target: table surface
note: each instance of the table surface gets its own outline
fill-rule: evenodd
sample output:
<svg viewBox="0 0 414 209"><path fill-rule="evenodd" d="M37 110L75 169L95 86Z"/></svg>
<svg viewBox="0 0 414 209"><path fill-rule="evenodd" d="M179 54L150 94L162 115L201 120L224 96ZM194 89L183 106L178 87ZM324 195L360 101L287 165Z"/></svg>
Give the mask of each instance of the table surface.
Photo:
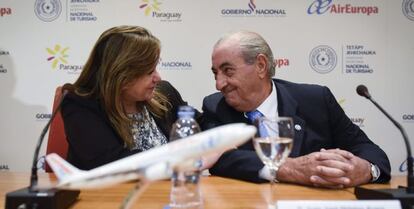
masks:
<svg viewBox="0 0 414 209"><path fill-rule="evenodd" d="M205 209L214 208L267 208L267 201L270 194L270 188L269 184L257 184L224 178L211 176L206 176L201 179L201 187L203 200ZM98 208L102 209L111 208L119 208L123 199L134 186L137 182L128 182L103 189L93 190L82 190L78 200L71 208L75 209ZM279 200L293 200L297 199L306 200L351 200L355 199L354 188L349 188L338 190L308 187L290 184L278 183L276 186L276 198ZM170 181L165 180L152 183L148 187L135 203L133 208L164 208L169 201ZM0 209L5 207L5 197L6 193L22 188L29 185L29 174L20 172L0 172ZM369 188L395 188L401 185L406 185L406 178L402 176L394 176L389 184L370 184L363 186ZM39 185L49 185L57 181L53 174L39 173Z"/></svg>

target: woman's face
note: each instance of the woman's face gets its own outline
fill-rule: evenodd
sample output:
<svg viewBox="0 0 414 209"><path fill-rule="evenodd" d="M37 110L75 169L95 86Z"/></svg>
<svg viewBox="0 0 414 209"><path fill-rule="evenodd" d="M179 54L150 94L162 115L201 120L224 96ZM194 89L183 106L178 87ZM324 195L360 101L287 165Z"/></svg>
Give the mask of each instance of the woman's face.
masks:
<svg viewBox="0 0 414 209"><path fill-rule="evenodd" d="M127 102L133 103L137 102L148 101L152 99L154 94L154 90L156 85L161 79L159 74L155 67L154 68L154 69L125 85L122 89L122 96L124 101Z"/></svg>

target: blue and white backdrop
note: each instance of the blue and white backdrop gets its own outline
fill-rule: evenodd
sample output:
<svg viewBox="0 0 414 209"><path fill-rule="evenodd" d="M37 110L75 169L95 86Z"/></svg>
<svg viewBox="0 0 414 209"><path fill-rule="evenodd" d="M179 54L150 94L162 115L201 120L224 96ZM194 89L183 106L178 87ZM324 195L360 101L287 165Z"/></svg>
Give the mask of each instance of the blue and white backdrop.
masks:
<svg viewBox="0 0 414 209"><path fill-rule="evenodd" d="M162 41L162 60L158 67L162 77L172 83L189 103L200 109L203 97L216 91L211 70L211 56L212 46L223 33L234 30L245 29L255 31L264 36L274 51L277 67L276 77L293 81L326 85L331 89L349 117L369 135L372 140L383 148L390 158L393 174L399 174L398 168L406 156L403 140L397 129L369 102L355 93L357 84L366 84L375 98L405 128L410 138L414 141L414 66L414 0L210 0L28 0L0 0L0 171L29 171L35 145L42 129L50 117L55 87L73 81L77 78L97 38L104 30L117 25L139 25L147 28Z"/></svg>

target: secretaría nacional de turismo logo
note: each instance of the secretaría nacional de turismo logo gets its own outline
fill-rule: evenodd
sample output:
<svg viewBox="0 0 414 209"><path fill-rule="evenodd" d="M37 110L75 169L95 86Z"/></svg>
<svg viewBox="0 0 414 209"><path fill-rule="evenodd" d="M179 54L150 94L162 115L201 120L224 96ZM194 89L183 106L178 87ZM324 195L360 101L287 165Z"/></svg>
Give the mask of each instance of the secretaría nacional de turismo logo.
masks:
<svg viewBox="0 0 414 209"><path fill-rule="evenodd" d="M47 51L49 55L47 59L47 61L51 62L52 64L52 69L56 69L59 63L67 64L68 63L66 58L68 57L67 51L69 50L69 47L64 47L63 49L60 44L56 44L53 49L49 48L46 48Z"/></svg>
<svg viewBox="0 0 414 209"><path fill-rule="evenodd" d="M403 14L410 20L414 21L414 0L403 0L402 7Z"/></svg>
<svg viewBox="0 0 414 209"><path fill-rule="evenodd" d="M330 47L325 45L321 45L314 48L310 53L309 58L309 62L312 69L319 73L324 74L331 72L336 66L337 62L337 56L335 50Z"/></svg>
<svg viewBox="0 0 414 209"><path fill-rule="evenodd" d="M35 2L34 11L37 17L41 20L46 22L50 22L56 20L60 15L62 10L62 6L60 0L36 0Z"/></svg>
<svg viewBox="0 0 414 209"><path fill-rule="evenodd" d="M369 16L370 15L379 13L379 8L376 6L359 6L353 5L349 3L341 4L337 3L336 5L333 0L314 0L309 6L306 12L310 15L314 14L321 15L328 13L333 14L349 14L354 15L361 14Z"/></svg>

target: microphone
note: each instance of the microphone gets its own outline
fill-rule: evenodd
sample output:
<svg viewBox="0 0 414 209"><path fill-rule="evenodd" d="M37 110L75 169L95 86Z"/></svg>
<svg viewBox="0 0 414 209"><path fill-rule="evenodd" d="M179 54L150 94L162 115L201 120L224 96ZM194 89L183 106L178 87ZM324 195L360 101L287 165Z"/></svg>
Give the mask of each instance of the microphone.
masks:
<svg viewBox="0 0 414 209"><path fill-rule="evenodd" d="M42 131L38 140L35 150L34 154L30 180L30 184L29 186L6 194L6 209L48 209L65 209L69 207L73 202L75 202L80 192L79 190L74 191L68 190L46 189L41 189L37 188L38 181L37 168L37 160L39 156L39 152L43 141L52 121L60 110L62 104L65 97L68 92L65 87L67 84L62 87L62 95L57 107L53 112L49 120Z"/></svg>
<svg viewBox="0 0 414 209"><path fill-rule="evenodd" d="M368 98L366 99L371 99L371 96L368 91L367 87L363 85L359 85L356 90L358 94L358 95Z"/></svg>
<svg viewBox="0 0 414 209"><path fill-rule="evenodd" d="M361 187L356 187L354 193L358 199L397 199L401 202L403 209L413 208L414 204L414 185L413 164L413 160L410 143L405 131L403 127L386 112L371 96L368 91L367 87L363 85L359 85L356 89L358 95L362 96L368 99L398 128L402 135L405 143L407 155L407 187L400 186L396 189L384 189L374 190L368 189Z"/></svg>

